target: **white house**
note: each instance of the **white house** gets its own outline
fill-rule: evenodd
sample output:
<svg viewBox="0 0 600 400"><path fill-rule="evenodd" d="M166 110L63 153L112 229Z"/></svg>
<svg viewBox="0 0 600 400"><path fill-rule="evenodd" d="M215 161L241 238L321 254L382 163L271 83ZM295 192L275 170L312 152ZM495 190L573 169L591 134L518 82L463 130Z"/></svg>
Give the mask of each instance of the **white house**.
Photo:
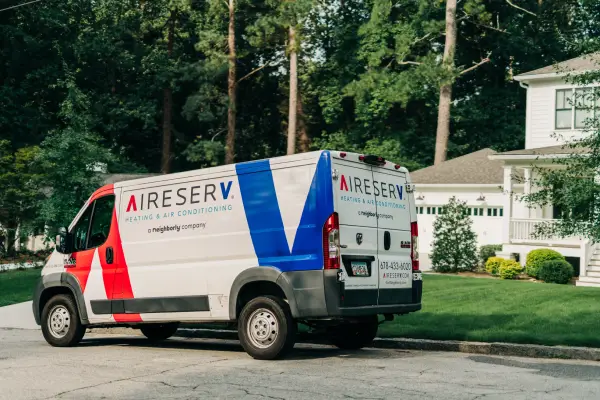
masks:
<svg viewBox="0 0 600 400"><path fill-rule="evenodd" d="M425 255L423 265L428 265L427 256L431 249L433 220L440 207L453 196L468 203L479 244L502 244L502 256L518 258L523 264L528 251L539 248L551 248L570 258L569 260L580 267L578 285L600 286L600 249L586 238L539 238L534 236L535 226L541 222L550 222L558 216L560 211L551 206L540 208L529 208L519 198L519 194L530 193L535 189L531 183L535 167L549 166L556 158L567 157L575 150L562 145L585 134L584 123L592 111L580 105L579 95L592 88L584 88L567 81L567 75L600 69L600 54L592 54L519 75L514 77L526 91L527 100L525 149L499 153L486 149L411 173L416 186L421 252Z"/></svg>

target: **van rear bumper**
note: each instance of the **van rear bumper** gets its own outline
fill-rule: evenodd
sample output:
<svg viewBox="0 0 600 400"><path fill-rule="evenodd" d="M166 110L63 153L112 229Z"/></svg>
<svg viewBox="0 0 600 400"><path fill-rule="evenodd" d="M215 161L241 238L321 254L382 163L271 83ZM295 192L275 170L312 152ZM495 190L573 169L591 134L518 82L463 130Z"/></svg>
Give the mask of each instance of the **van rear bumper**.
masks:
<svg viewBox="0 0 600 400"><path fill-rule="evenodd" d="M375 290L347 290L343 282L338 281L337 270L315 270L313 271L296 271L282 273L278 281L280 285L288 288L287 293L293 293L293 298L288 298L294 318L303 319L337 318L383 314L405 314L421 310L422 280L414 280L411 288Z"/></svg>
<svg viewBox="0 0 600 400"><path fill-rule="evenodd" d="M348 316L362 316L378 314L405 314L421 310L422 306L421 303L417 303L413 304L403 304L380 306L369 306L359 307L343 308L339 308L339 315L344 317Z"/></svg>

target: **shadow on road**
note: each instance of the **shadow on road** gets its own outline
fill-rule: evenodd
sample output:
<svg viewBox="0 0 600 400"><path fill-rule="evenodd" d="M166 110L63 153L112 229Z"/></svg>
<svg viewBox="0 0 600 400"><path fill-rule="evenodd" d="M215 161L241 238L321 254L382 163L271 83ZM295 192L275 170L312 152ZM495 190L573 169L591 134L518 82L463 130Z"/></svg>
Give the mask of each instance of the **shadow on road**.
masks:
<svg viewBox="0 0 600 400"><path fill-rule="evenodd" d="M496 357L474 355L467 358L475 362L518 368L521 368L535 371L536 374L555 378L566 379L575 379L581 381L595 381L600 380L600 365L590 365L574 363L566 361L564 362L538 362L532 361L530 362L519 360Z"/></svg>
<svg viewBox="0 0 600 400"><path fill-rule="evenodd" d="M172 339L158 343L153 343L142 337L137 338L127 337L102 337L84 339L78 347L122 346L133 347L146 348L150 349L154 348L199 351L214 351L236 353L243 353L244 351L238 341L231 340L209 339ZM304 360L328 358L340 358L358 359L381 358L392 358L411 357L411 352L402 350L392 351L384 351L373 349L365 349L354 351L341 350L334 347L321 345L310 345L298 343L293 350L284 360Z"/></svg>

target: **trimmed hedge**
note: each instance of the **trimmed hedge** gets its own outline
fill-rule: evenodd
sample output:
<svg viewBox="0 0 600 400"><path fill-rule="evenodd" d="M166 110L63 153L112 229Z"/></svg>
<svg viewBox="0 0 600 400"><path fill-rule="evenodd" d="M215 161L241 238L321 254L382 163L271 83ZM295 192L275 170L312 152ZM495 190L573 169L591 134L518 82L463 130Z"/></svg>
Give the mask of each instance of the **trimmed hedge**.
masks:
<svg viewBox="0 0 600 400"><path fill-rule="evenodd" d="M502 262L507 261L500 257L492 257L487 260L487 261L485 265L486 271L491 274L496 275L498 274L500 266L501 266Z"/></svg>
<svg viewBox="0 0 600 400"><path fill-rule="evenodd" d="M511 260L503 260L500 265L498 272L502 279L513 279L520 275L523 271L523 267L517 261Z"/></svg>
<svg viewBox="0 0 600 400"><path fill-rule="evenodd" d="M496 257L496 253L502 250L502 245L485 245L480 247L479 251L479 255L480 265L485 266L489 258L494 257Z"/></svg>
<svg viewBox="0 0 600 400"><path fill-rule="evenodd" d="M526 273L530 276L535 278L539 278L539 271L543 264L547 261L558 260L562 261L566 261L564 256L557 252L553 250L549 249L538 249L532 251L528 253L526 260Z"/></svg>
<svg viewBox="0 0 600 400"><path fill-rule="evenodd" d="M547 283L565 284L569 283L574 275L574 269L572 265L568 262L564 260L550 260L544 262L540 268L538 272L538 277L542 280Z"/></svg>

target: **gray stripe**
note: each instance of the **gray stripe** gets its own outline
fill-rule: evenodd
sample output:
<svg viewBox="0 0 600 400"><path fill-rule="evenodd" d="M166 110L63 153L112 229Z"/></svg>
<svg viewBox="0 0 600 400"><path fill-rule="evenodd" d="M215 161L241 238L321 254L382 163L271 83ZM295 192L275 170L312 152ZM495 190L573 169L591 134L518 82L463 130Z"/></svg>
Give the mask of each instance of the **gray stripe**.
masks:
<svg viewBox="0 0 600 400"><path fill-rule="evenodd" d="M113 314L158 313L181 312L187 312L210 311L208 296L184 296L180 297L166 297L110 300L95 300L90 302L93 312L98 315L107 314Z"/></svg>

